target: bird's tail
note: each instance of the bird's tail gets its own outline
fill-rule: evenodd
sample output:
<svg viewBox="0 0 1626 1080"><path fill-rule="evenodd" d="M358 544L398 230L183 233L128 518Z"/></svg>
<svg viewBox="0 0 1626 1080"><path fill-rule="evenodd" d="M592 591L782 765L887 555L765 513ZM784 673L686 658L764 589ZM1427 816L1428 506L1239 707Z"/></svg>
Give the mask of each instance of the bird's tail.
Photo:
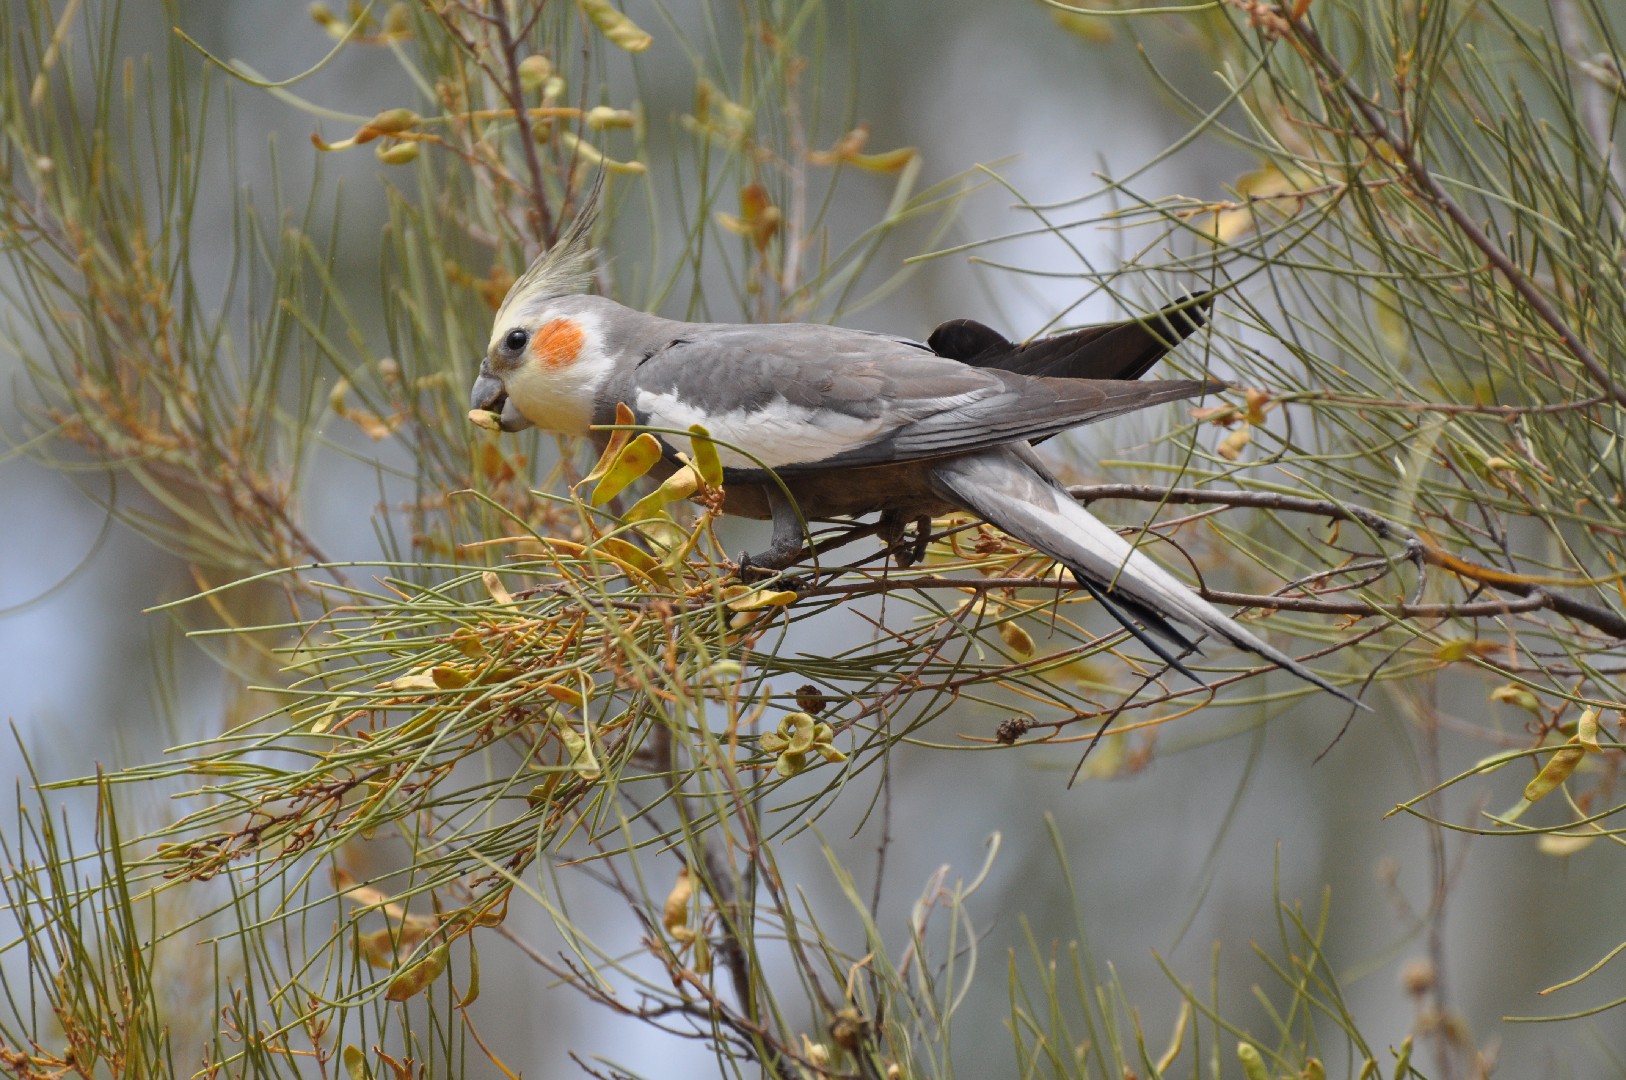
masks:
<svg viewBox="0 0 1626 1080"><path fill-rule="evenodd" d="M1125 613L1185 648L1190 645L1167 620L1218 636L1355 705L1355 698L1227 617L1089 513L1060 487L1025 446L1007 445L986 451L934 462L933 482L943 496L1066 565L1123 622ZM1177 668L1179 663L1144 635L1137 634Z"/></svg>

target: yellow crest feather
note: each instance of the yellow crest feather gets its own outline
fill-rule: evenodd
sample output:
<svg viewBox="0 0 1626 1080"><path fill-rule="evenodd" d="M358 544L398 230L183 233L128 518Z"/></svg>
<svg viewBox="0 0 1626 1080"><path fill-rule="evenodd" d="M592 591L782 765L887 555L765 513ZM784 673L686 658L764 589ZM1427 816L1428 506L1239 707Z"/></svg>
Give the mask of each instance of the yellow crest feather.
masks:
<svg viewBox="0 0 1626 1080"><path fill-rule="evenodd" d="M598 185L595 186L582 210L559 241L539 254L508 290L496 316L497 328L505 327L511 319L537 302L584 291L591 281L594 252L591 237L597 214Z"/></svg>

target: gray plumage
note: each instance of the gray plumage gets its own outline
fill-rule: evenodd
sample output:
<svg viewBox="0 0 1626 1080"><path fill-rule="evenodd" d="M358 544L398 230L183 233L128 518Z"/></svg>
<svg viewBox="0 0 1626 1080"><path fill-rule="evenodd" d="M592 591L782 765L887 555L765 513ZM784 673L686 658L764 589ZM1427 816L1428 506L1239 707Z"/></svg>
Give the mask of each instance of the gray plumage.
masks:
<svg viewBox="0 0 1626 1080"><path fill-rule="evenodd" d="M974 322L943 324L928 343L814 324L729 325L679 322L641 313L597 296L559 295L559 280L587 263L578 251L522 278L502 305L470 404L497 413L506 431L536 423L559 432L608 439L590 426L614 423L617 403L628 404L641 425L684 432L698 422L716 439L725 469L726 512L774 520L773 545L751 561L771 569L787 565L803 554L803 521L880 513L893 524L963 510L978 515L1064 564L1129 628L1178 668L1180 661L1135 626L1136 621L1183 649L1191 644L1173 624L1225 639L1348 701L1350 695L1225 616L1071 500L1028 446L1066 429L1217 389L1220 384L1195 381L1133 381L1206 316L1206 299L1188 299L1146 320L1095 327L1021 346ZM793 501L787 501L766 471L774 471ZM673 461L684 439L665 443ZM1112 376L1079 378L1079 371Z"/></svg>

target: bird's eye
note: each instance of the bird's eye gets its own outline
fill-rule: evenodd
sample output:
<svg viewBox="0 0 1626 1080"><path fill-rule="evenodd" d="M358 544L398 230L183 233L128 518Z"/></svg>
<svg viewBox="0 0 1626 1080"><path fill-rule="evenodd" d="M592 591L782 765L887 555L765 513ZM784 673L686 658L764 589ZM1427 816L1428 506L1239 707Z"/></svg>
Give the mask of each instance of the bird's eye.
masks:
<svg viewBox="0 0 1626 1080"><path fill-rule="evenodd" d="M529 341L530 336L527 330L516 328L507 334L503 342L505 350L511 353L518 353L524 350Z"/></svg>

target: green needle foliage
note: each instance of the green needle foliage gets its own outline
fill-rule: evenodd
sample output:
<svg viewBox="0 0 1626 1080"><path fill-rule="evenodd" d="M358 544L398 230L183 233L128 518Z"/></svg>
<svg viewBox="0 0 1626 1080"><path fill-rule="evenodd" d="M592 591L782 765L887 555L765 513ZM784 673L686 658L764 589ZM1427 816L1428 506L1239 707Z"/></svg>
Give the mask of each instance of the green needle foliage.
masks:
<svg viewBox="0 0 1626 1080"><path fill-rule="evenodd" d="M204 49L175 4L162 43L132 46L132 6L19 0L0 9L0 244L6 337L26 369L24 450L78 476L111 513L184 561L198 590L167 609L241 676L240 707L199 739L124 771L33 785L4 831L9 942L0 1063L18 1077L509 1075L483 1028L479 955L504 949L626 1022L708 1047L722 1076L950 1077L955 1024L973 981L993 978L975 898L992 867L930 879L900 937L831 847L839 923L785 873L781 853L838 805L869 828L888 813L890 758L904 746L996 752L1034 743L1099 777L1138 768L1169 723L1274 714L1308 693L1217 647L1193 662L1207 689L1170 677L1050 563L977 521L938 519L909 568L844 527L812 522L814 555L792 575L741 585L719 531L720 475L705 431L689 432L690 467L657 488L617 438L595 466L577 448L476 430L464 394L507 285L602 192L595 286L631 304L699 319L835 319L887 294L923 261L1007 237L950 244L955 211L993 170L925 186L912 148L874 148L840 71L860 19L848 6L814 0L623 9L607 0L467 0L309 9L331 52L309 72L277 77ZM1133 174L1065 205L1022 204L1037 235L1110 228L1123 246L1110 269L1076 253L1078 290L1154 310L1156 289L1205 288L1219 296L1212 332L1173 361L1235 383L1078 497L1137 505L1152 553L1383 710L1433 726L1441 682L1518 720L1477 726L1492 755L1464 774L1431 776L1404 809L1441 827L1539 843L1556 858L1597 841L1616 848L1626 600L1626 305L1620 13L1588 0L1452 3L1232 0L1167 8L1072 0L1051 4L1061 25L1097 42L1143 30L1150 83L1193 122L1181 144L1223 144L1252 163L1227 193L1168 196ZM1280 939L1260 952L1259 1000L1242 1006L1168 971L1181 1006L1170 1032L1151 1032L1114 971L1094 961L1082 905L1075 940L1005 957L1016 1076L1415 1076L1410 1042L1379 1052L1349 1012L1328 954L1329 916L1277 899ZM341 459L372 470L378 552L349 558L313 525L320 472ZM373 73L399 99L362 111L307 88L341 67ZM571 908L576 881L610 895L636 929L601 940ZM1472 1044L1439 1015L1419 1029L1449 1076L1484 1066ZM1466 822L1438 817L1434 796L1472 781L1514 805ZM94 837L74 836L49 800L79 789L95 794ZM377 250L341 251L339 224L359 204L378 213ZM683 102L645 64L654 43L689 62ZM248 98L291 119L277 135L242 128ZM815 655L805 641L843 618L868 630ZM292 176L287 133L317 147L316 177ZM144 792L179 795L166 820L131 822ZM886 194L869 221L836 214L853 191ZM1223 78L1219 97L1174 62L1194 54ZM345 187L325 178L361 159L376 172ZM1074 888L1058 836L1052 892Z"/></svg>

